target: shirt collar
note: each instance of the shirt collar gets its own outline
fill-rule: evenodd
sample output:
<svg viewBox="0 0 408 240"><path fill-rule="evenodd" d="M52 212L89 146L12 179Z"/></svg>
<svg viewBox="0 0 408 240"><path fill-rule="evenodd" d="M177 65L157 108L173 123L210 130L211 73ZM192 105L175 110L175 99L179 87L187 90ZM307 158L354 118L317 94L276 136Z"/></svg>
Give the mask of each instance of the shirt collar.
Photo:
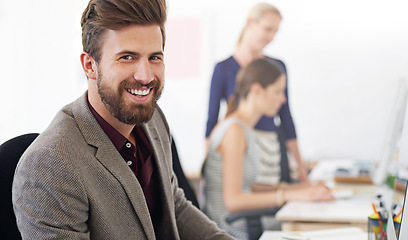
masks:
<svg viewBox="0 0 408 240"><path fill-rule="evenodd" d="M120 152L124 145L128 142L127 138L122 135L105 120L99 115L93 107L88 100L88 105L93 115L103 130L107 135L114 145L116 149Z"/></svg>

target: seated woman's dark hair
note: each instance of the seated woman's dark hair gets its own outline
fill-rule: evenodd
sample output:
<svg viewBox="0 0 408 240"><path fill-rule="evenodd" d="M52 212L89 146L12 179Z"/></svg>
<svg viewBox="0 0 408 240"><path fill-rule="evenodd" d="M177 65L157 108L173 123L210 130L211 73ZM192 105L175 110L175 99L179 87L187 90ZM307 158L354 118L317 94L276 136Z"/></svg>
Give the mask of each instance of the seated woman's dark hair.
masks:
<svg viewBox="0 0 408 240"><path fill-rule="evenodd" d="M264 88L276 82L279 77L282 76L283 72L282 68L276 63L272 60L267 58L261 58L254 60L245 67L240 70L237 75L236 80L236 85L235 90L233 94L228 101L228 105L227 116L236 110L240 99L245 99L249 92L250 88L254 83L258 83Z"/></svg>

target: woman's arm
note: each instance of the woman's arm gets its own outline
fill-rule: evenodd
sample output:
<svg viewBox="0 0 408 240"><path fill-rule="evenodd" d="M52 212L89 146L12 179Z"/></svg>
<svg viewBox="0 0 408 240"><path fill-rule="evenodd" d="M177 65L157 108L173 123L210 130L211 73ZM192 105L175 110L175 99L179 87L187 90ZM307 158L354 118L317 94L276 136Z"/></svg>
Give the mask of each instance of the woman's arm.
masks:
<svg viewBox="0 0 408 240"><path fill-rule="evenodd" d="M208 111L208 116L205 135L206 138L205 143L205 151L207 154L209 149L210 135L218 121L221 99L228 97L225 94L225 80L226 82L225 75L226 73L220 62L215 67L211 81L209 100Z"/></svg>
<svg viewBox="0 0 408 240"><path fill-rule="evenodd" d="M246 193L242 193L243 177L243 163L247 145L244 128L237 124L233 124L226 132L218 150L223 157L223 185L224 203L229 212L233 212L278 206L287 201L294 200L314 201L317 200L333 200L333 197L327 187L320 185L307 186L305 187L294 189L284 189L276 191L270 191Z"/></svg>
<svg viewBox="0 0 408 240"><path fill-rule="evenodd" d="M254 209L272 207L278 205L277 198L277 192L273 191L256 193L242 193L244 157L247 147L245 131L239 124L233 124L226 132L218 150L223 157L223 183L224 203L227 209L231 212L235 212Z"/></svg>
<svg viewBox="0 0 408 240"><path fill-rule="evenodd" d="M208 112L208 116L206 130L206 138L208 138L212 130L217 123L218 122L218 118L220 106L221 99L227 97L223 95L224 87L224 77L225 73L223 68L222 68L221 64L217 64L215 67L212 78L211 82L209 99Z"/></svg>
<svg viewBox="0 0 408 240"><path fill-rule="evenodd" d="M288 150L292 155L295 159L297 163L298 167L299 178L300 182L304 183L308 183L309 181L308 175L308 171L301 156L298 145L297 140L298 139L291 139L286 141L286 145Z"/></svg>

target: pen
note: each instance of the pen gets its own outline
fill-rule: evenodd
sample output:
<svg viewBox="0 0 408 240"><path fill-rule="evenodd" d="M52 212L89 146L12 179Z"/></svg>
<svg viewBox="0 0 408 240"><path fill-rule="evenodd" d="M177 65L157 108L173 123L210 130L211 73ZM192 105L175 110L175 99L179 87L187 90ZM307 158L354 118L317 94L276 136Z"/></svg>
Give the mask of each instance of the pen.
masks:
<svg viewBox="0 0 408 240"><path fill-rule="evenodd" d="M381 219L381 215L377 210L374 203L372 203L372 207L373 207L375 213L378 215L379 219L379 223L381 231L383 231L383 225Z"/></svg>
<svg viewBox="0 0 408 240"><path fill-rule="evenodd" d="M372 206L375 213L376 214L378 215L379 219L381 219L381 215L380 214L377 210L374 203L372 203Z"/></svg>
<svg viewBox="0 0 408 240"><path fill-rule="evenodd" d="M394 216L393 221L397 221L396 220L401 214L403 209L402 207L398 214Z"/></svg>

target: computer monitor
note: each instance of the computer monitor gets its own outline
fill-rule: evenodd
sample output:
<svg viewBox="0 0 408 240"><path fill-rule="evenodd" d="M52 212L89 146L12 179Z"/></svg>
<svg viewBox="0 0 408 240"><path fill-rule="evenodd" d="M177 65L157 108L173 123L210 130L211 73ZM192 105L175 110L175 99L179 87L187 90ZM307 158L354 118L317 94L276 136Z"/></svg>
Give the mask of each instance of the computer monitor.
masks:
<svg viewBox="0 0 408 240"><path fill-rule="evenodd" d="M384 139L383 148L380 156L378 161L378 165L373 173L372 178L373 182L378 185L383 184L387 177L390 172L390 165L395 167L395 163L391 162L395 159L395 154L399 147L398 145L400 141L404 125L408 128L408 111L406 110L407 106L408 94L408 85L406 80L401 80L395 95L394 101L385 138Z"/></svg>
<svg viewBox="0 0 408 240"><path fill-rule="evenodd" d="M408 172L408 124L408 106L405 106L405 117L402 129L401 128L399 139L398 155L397 159L395 163L397 169L394 174L395 178L393 193L393 203L397 204L397 210L402 208L401 222L398 233L396 239L392 234L393 228L397 227L393 221L389 222L389 224L392 224L392 228L388 229L387 234L391 236L390 240L395 239L403 240L408 239L408 194L407 188Z"/></svg>
<svg viewBox="0 0 408 240"><path fill-rule="evenodd" d="M407 188L406 186L405 197L403 203L403 209L401 217L401 222L400 227L398 233L398 240L403 240L408 239L408 193Z"/></svg>

